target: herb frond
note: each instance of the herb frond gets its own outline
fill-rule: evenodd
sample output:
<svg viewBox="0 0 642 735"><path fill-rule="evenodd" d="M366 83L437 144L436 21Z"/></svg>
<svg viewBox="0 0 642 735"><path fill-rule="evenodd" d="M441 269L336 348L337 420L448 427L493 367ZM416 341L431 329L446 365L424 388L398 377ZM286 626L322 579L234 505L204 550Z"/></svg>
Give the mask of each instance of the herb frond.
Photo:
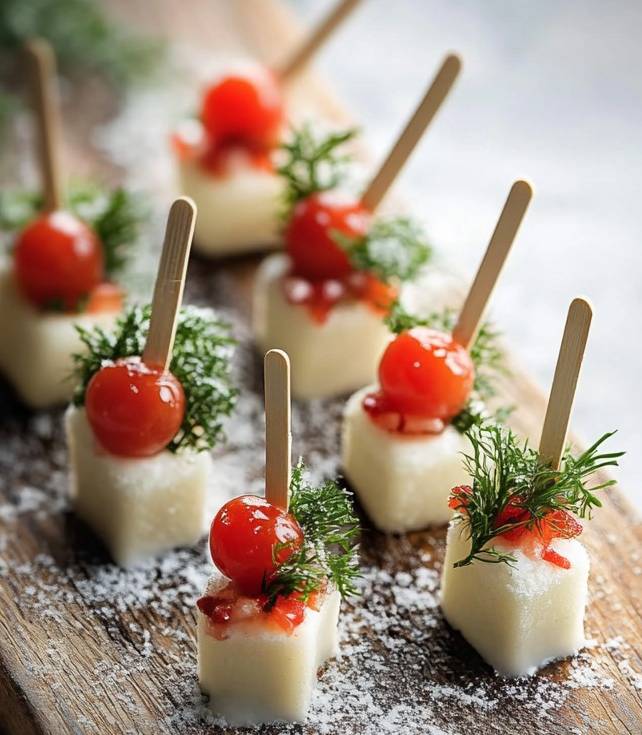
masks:
<svg viewBox="0 0 642 735"><path fill-rule="evenodd" d="M335 241L345 249L354 268L360 271L368 271L384 282L394 279L404 281L414 279L420 270L431 258L432 250L422 229L417 223L406 217L377 219L362 238L354 240L338 232L333 233Z"/></svg>
<svg viewBox="0 0 642 735"><path fill-rule="evenodd" d="M499 376L510 374L505 364L505 355L499 343L501 335L489 322L483 322L470 351L470 356L475 367L475 378L471 400L461 413L453 419L452 423L455 428L462 433L466 432L471 426L480 424L491 417L483 404L497 394L496 383ZM418 317L408 312L397 299L385 320L390 330L396 335L418 326L424 326L451 334L456 324L457 316L453 308L430 314L425 317ZM494 415L496 421L504 421L510 412L509 408L501 408Z"/></svg>
<svg viewBox="0 0 642 735"><path fill-rule="evenodd" d="M319 487L312 487L304 482L305 466L300 462L293 470L290 488L290 510L303 530L304 540L303 546L279 566L277 572L265 585L264 591L268 598L268 608L273 605L278 596L298 593L304 601L314 592L323 588L328 581L344 597L355 594L356 590L354 583L359 574L356 540L359 533L359 525L352 506L351 495L334 481L326 481ZM277 548L275 554L281 549Z"/></svg>
<svg viewBox="0 0 642 735"><path fill-rule="evenodd" d="M148 216L148 212L140 196L120 187L113 190L107 190L95 184L78 184L69 188L66 198L66 207L92 228L100 240L104 252L106 276L113 278L121 272L127 263L131 252L139 238L141 228ZM0 230L9 233L15 233L21 229L40 212L43 202L42 195L36 192L24 190L10 190L0 192Z"/></svg>
<svg viewBox="0 0 642 735"><path fill-rule="evenodd" d="M344 181L351 156L338 150L347 142L354 138L357 133L357 129L352 129L324 134L315 132L310 124L306 124L292 131L291 138L282 143L281 149L285 155L285 161L276 172L285 179L287 186L285 198L286 215L297 202L314 193L335 188Z"/></svg>
<svg viewBox="0 0 642 735"><path fill-rule="evenodd" d="M594 473L607 467L615 467L622 452L603 453L601 447L615 432L605 433L587 450L576 456L567 448L558 471L542 463L538 454L527 442L522 442L507 428L490 424L474 425L468 433L473 451L464 458L466 469L474 482L457 509L456 519L463 524L470 546L468 555L455 563L455 567L465 566L475 561L512 563L515 559L512 555L488 545L492 540L513 529L523 526L531 527L540 522L551 512L563 511L581 518L590 518L593 508L601 506L597 492L615 484L615 480L606 480L590 485L590 478ZM498 525L497 520L507 507L525 511Z"/></svg>
<svg viewBox="0 0 642 735"><path fill-rule="evenodd" d="M230 336L229 326L215 317L213 311L191 307L182 307L179 317L170 370L181 383L185 392L186 408L181 429L168 447L173 453L186 448L198 451L209 450L223 439L223 419L233 411L238 391L232 384L229 363L234 340ZM74 355L74 373L77 383L74 398L75 405L83 405L87 386L92 377L105 363L128 357L142 355L149 327L151 306L131 306L119 317L113 331L108 332L99 327L88 330L81 327L76 328L85 347L84 351Z"/></svg>

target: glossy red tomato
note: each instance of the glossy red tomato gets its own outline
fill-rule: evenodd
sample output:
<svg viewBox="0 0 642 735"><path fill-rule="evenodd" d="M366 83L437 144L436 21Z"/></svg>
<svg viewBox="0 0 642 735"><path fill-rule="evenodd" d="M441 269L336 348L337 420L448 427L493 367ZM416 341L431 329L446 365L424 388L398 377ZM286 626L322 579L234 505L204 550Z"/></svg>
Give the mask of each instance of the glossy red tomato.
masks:
<svg viewBox="0 0 642 735"><path fill-rule="evenodd" d="M101 368L91 379L86 391L85 404L88 420L99 443L108 451L115 455L129 457L143 457L155 455L166 447L179 430L185 413L185 398L182 386L176 377L169 372L147 366L138 358L127 358Z"/></svg>
<svg viewBox="0 0 642 735"><path fill-rule="evenodd" d="M416 327L397 336L386 348L379 367L379 379L382 390L391 405L402 414L433 418L447 421L459 413L465 406L473 386L474 376L474 367L468 352L449 335L427 327Z"/></svg>
<svg viewBox="0 0 642 735"><path fill-rule="evenodd" d="M311 195L297 203L285 231L285 247L292 260L294 274L312 280L340 278L350 273L353 269L345 249L334 239L335 232L350 238L360 238L366 234L370 220L370 214L359 202L343 199L329 192Z"/></svg>
<svg viewBox="0 0 642 735"><path fill-rule="evenodd" d="M212 559L220 571L234 582L245 595L257 595L261 593L263 580L271 577L279 565L288 559L303 544L303 532L293 516L258 496L246 495L231 500L220 509L211 526L210 535L210 548Z"/></svg>
<svg viewBox="0 0 642 735"><path fill-rule="evenodd" d="M227 76L208 88L205 93L201 115L202 122L214 142L236 141L270 147L277 145L284 116L282 94L276 77L268 70L260 70L253 74L238 74Z"/></svg>
<svg viewBox="0 0 642 735"><path fill-rule="evenodd" d="M41 216L26 227L16 242L14 253L15 272L19 287L27 299L37 306L44 307L55 305L67 310L75 310L80 302L103 280L104 262L102 247L95 233L85 224L69 212L56 211Z"/></svg>

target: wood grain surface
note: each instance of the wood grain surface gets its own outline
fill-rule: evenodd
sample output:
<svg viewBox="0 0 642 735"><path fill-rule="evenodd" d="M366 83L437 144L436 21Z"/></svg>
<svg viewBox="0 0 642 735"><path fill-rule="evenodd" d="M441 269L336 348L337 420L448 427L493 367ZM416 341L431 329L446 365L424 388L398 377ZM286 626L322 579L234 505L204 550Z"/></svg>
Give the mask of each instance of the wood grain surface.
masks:
<svg viewBox="0 0 642 735"><path fill-rule="evenodd" d="M195 635L194 600L208 567L203 548L186 549L131 573L110 565L103 548L69 511L66 499L66 458L60 410L33 415L20 406L7 385L0 385L0 729L12 734L103 734L218 733L233 732L207 713L195 679ZM343 604L342 657L326 666L320 676L319 695L306 726L269 726L261 732L342 733L407 732L437 735L463 733L635 734L642 732L641 525L618 491L613 489L582 537L592 557L591 597L586 630L593 642L578 658L547 666L538 676L516 682L496 677L470 647L442 621L438 608L438 575L443 554L443 530L387 538L365 525L362 547L364 572L363 597ZM288 11L274 1L156 0L152 7L142 0L118 0L109 6L133 25L216 52L246 52L276 63L302 34ZM214 264L193 258L188 274L185 301L220 306L232 322L240 342L236 365L244 393L239 413L230 424L228 445L215 453L217 483L224 484L231 468L243 467L241 492L261 487L263 471L262 363L253 350L248 329L249 295L256 258ZM293 453L330 472L338 468L338 438L342 400L293 405ZM102 97L92 106L94 87L81 88L65 111L65 136L70 160L82 170L102 171L114 181L124 174L91 147L91 121L108 117L109 105ZM502 395L517 407L511 423L535 442L539 438L545 406L543 395L516 365ZM296 92L332 119L345 119L345 111L311 72L298 81ZM77 111L92 108L84 118Z"/></svg>

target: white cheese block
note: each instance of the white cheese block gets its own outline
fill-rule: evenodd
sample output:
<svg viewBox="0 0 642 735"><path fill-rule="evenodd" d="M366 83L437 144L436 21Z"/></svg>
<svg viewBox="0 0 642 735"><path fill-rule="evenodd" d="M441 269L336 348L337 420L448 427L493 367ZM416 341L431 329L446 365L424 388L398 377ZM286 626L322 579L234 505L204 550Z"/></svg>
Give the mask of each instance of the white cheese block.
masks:
<svg viewBox="0 0 642 735"><path fill-rule="evenodd" d="M253 326L256 339L261 351L277 348L287 351L291 361L291 384L293 396L300 399L315 399L344 394L368 384L375 378L379 360L390 338L390 334L381 317L365 304L359 302L341 303L332 308L326 321L322 325L313 320L306 306L291 304L284 295L282 282L289 269L289 258L283 255L272 255L265 259L258 271L254 284Z"/></svg>
<svg viewBox="0 0 642 735"><path fill-rule="evenodd" d="M194 249L207 256L219 256L237 254L268 248L279 246L279 214L283 202L284 184L282 178L272 172L256 168L246 163L235 167L225 175L217 176L203 169L196 160L178 161L179 177L181 193L190 196L197 205L198 213L195 230Z"/></svg>
<svg viewBox="0 0 642 735"><path fill-rule="evenodd" d="M319 611L307 608L304 620L291 634L271 628L266 629L256 622L230 624L229 637L219 640L209 632L209 619L198 610L198 675L202 690L210 696L210 707L233 725L259 724L275 721L301 722L305 720L316 682L318 668L338 652L338 620L340 604L340 594L335 591L326 597ZM208 587L209 592L219 584L215 577Z"/></svg>
<svg viewBox="0 0 642 735"><path fill-rule="evenodd" d="M65 418L70 458L71 497L75 511L103 541L117 563L125 567L178 546L192 545L200 539L206 529L205 508L208 481L211 471L211 456L206 452L199 453L186 451L176 455L166 450L149 458L124 458L109 454L98 445L87 419L85 409L72 406L67 411Z"/></svg>
<svg viewBox="0 0 642 735"><path fill-rule="evenodd" d="M39 311L26 301L19 292L9 265L0 261L0 370L14 387L21 399L32 408L44 408L68 402L73 394L74 383L71 377L73 365L71 355L85 349L73 325L78 325L88 329L99 325L109 330L119 312L70 315Z"/></svg>
<svg viewBox="0 0 642 735"><path fill-rule="evenodd" d="M468 439L449 425L439 435L406 435L387 431L374 422L362 407L363 400L366 395L377 390L377 386L370 386L359 391L350 397L344 410L342 433L342 464L344 473L372 521L380 529L387 532L404 532L421 529L427 526L447 523L452 515L448 502L451 488L468 483L470 479L463 466L462 453L470 451Z"/></svg>
<svg viewBox="0 0 642 735"><path fill-rule="evenodd" d="M538 558L532 558L518 548L510 547L499 539L491 545L510 552L517 558L514 565L474 562L467 567L453 568L453 563L467 556L469 545L460 524L453 523L449 529L441 585L441 606L446 619L499 673L511 676L530 675L547 662L573 654L585 644L583 622L587 596L589 557L583 545L575 539L556 539L551 547L571 562L571 569L565 569Z"/></svg>

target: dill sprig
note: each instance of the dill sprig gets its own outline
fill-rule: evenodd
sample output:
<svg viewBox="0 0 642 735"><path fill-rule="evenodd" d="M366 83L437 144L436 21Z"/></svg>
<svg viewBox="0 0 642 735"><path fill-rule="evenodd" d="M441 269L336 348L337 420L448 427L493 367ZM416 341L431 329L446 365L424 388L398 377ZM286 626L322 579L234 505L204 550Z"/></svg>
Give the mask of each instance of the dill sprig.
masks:
<svg viewBox="0 0 642 735"><path fill-rule="evenodd" d="M312 487L304 482L305 467L301 461L293 470L290 488L290 510L303 530L304 540L303 546L279 566L275 575L264 584L264 593L268 596L267 609L271 607L279 596L286 596L295 592L305 601L328 582L344 597L356 594L355 581L359 575L357 537L359 533L359 525L352 506L351 494L337 485L335 481L326 481L319 487ZM281 549L277 546L275 554Z"/></svg>
<svg viewBox="0 0 642 735"><path fill-rule="evenodd" d="M340 147L356 136L358 130L352 129L324 134L316 133L309 124L304 124L301 128L292 130L291 138L282 143L281 149L285 155L285 161L278 169L278 173L286 180L287 186L285 198L285 213L286 217L296 203L314 193L333 189L345 180L348 164L352 157L339 151Z"/></svg>
<svg viewBox="0 0 642 735"><path fill-rule="evenodd" d="M471 426L480 424L491 417L484 403L497 395L496 383L499 376L509 374L505 361L505 355L499 343L500 332L488 322L483 322L470 351L470 356L475 368L475 376L472 396L465 408L450 422L459 431L464 434ZM396 335L418 326L425 326L450 334L456 325L457 315L453 309L445 309L441 312L435 312L425 317L419 317L408 312L397 299L385 320L390 330ZM495 421L504 422L510 410L506 408L500 408L492 416Z"/></svg>
<svg viewBox="0 0 642 735"><path fill-rule="evenodd" d="M223 439L223 419L232 413L238 392L231 382L230 369L231 348L235 341L230 337L229 326L215 317L212 311L188 306L181 309L176 332L170 370L181 383L185 394L186 410L180 430L167 448L173 452L188 448L197 451L209 450ZM81 327L76 328L86 349L82 353L74 354L74 373L77 383L74 398L75 405L83 405L87 386L92 377L105 363L128 357L142 355L149 328L151 306L130 306L118 319L114 331L108 332L99 327L88 330Z"/></svg>
<svg viewBox="0 0 642 735"><path fill-rule="evenodd" d="M518 527L532 527L540 522L551 512L564 511L580 518L590 518L593 509L602 505L596 493L615 484L615 480L607 480L590 485L590 477L603 468L618 466L617 460L624 452L603 453L600 446L616 432L606 433L584 452L576 456L569 448L565 451L559 470L555 470L541 461L538 453L525 442L521 442L509 429L491 423L472 427L468 434L473 452L464 456L465 468L474 481L469 491L463 497L454 493L452 497L462 500L455 518L464 525L470 548L468 555L455 563L455 567L465 566L476 560L493 563L514 563L513 555L487 545L495 538ZM497 519L508 506L526 511L526 520L508 520L497 526Z"/></svg>
<svg viewBox="0 0 642 735"><path fill-rule="evenodd" d="M431 258L432 250L422 229L417 223L406 217L377 219L364 236L358 239L350 238L335 231L334 238L346 251L354 268L360 271L368 271L384 282L396 279L403 281L414 279L420 270Z"/></svg>
<svg viewBox="0 0 642 735"><path fill-rule="evenodd" d="M105 270L108 278L113 278L122 272L139 237L141 227L147 218L148 212L140 196L120 187L113 190L107 190L95 184L81 184L69 187L66 197L65 206L93 229L101 243L105 260ZM0 192L0 230L9 234L18 232L41 211L43 203L42 194L27 190L9 190Z"/></svg>

